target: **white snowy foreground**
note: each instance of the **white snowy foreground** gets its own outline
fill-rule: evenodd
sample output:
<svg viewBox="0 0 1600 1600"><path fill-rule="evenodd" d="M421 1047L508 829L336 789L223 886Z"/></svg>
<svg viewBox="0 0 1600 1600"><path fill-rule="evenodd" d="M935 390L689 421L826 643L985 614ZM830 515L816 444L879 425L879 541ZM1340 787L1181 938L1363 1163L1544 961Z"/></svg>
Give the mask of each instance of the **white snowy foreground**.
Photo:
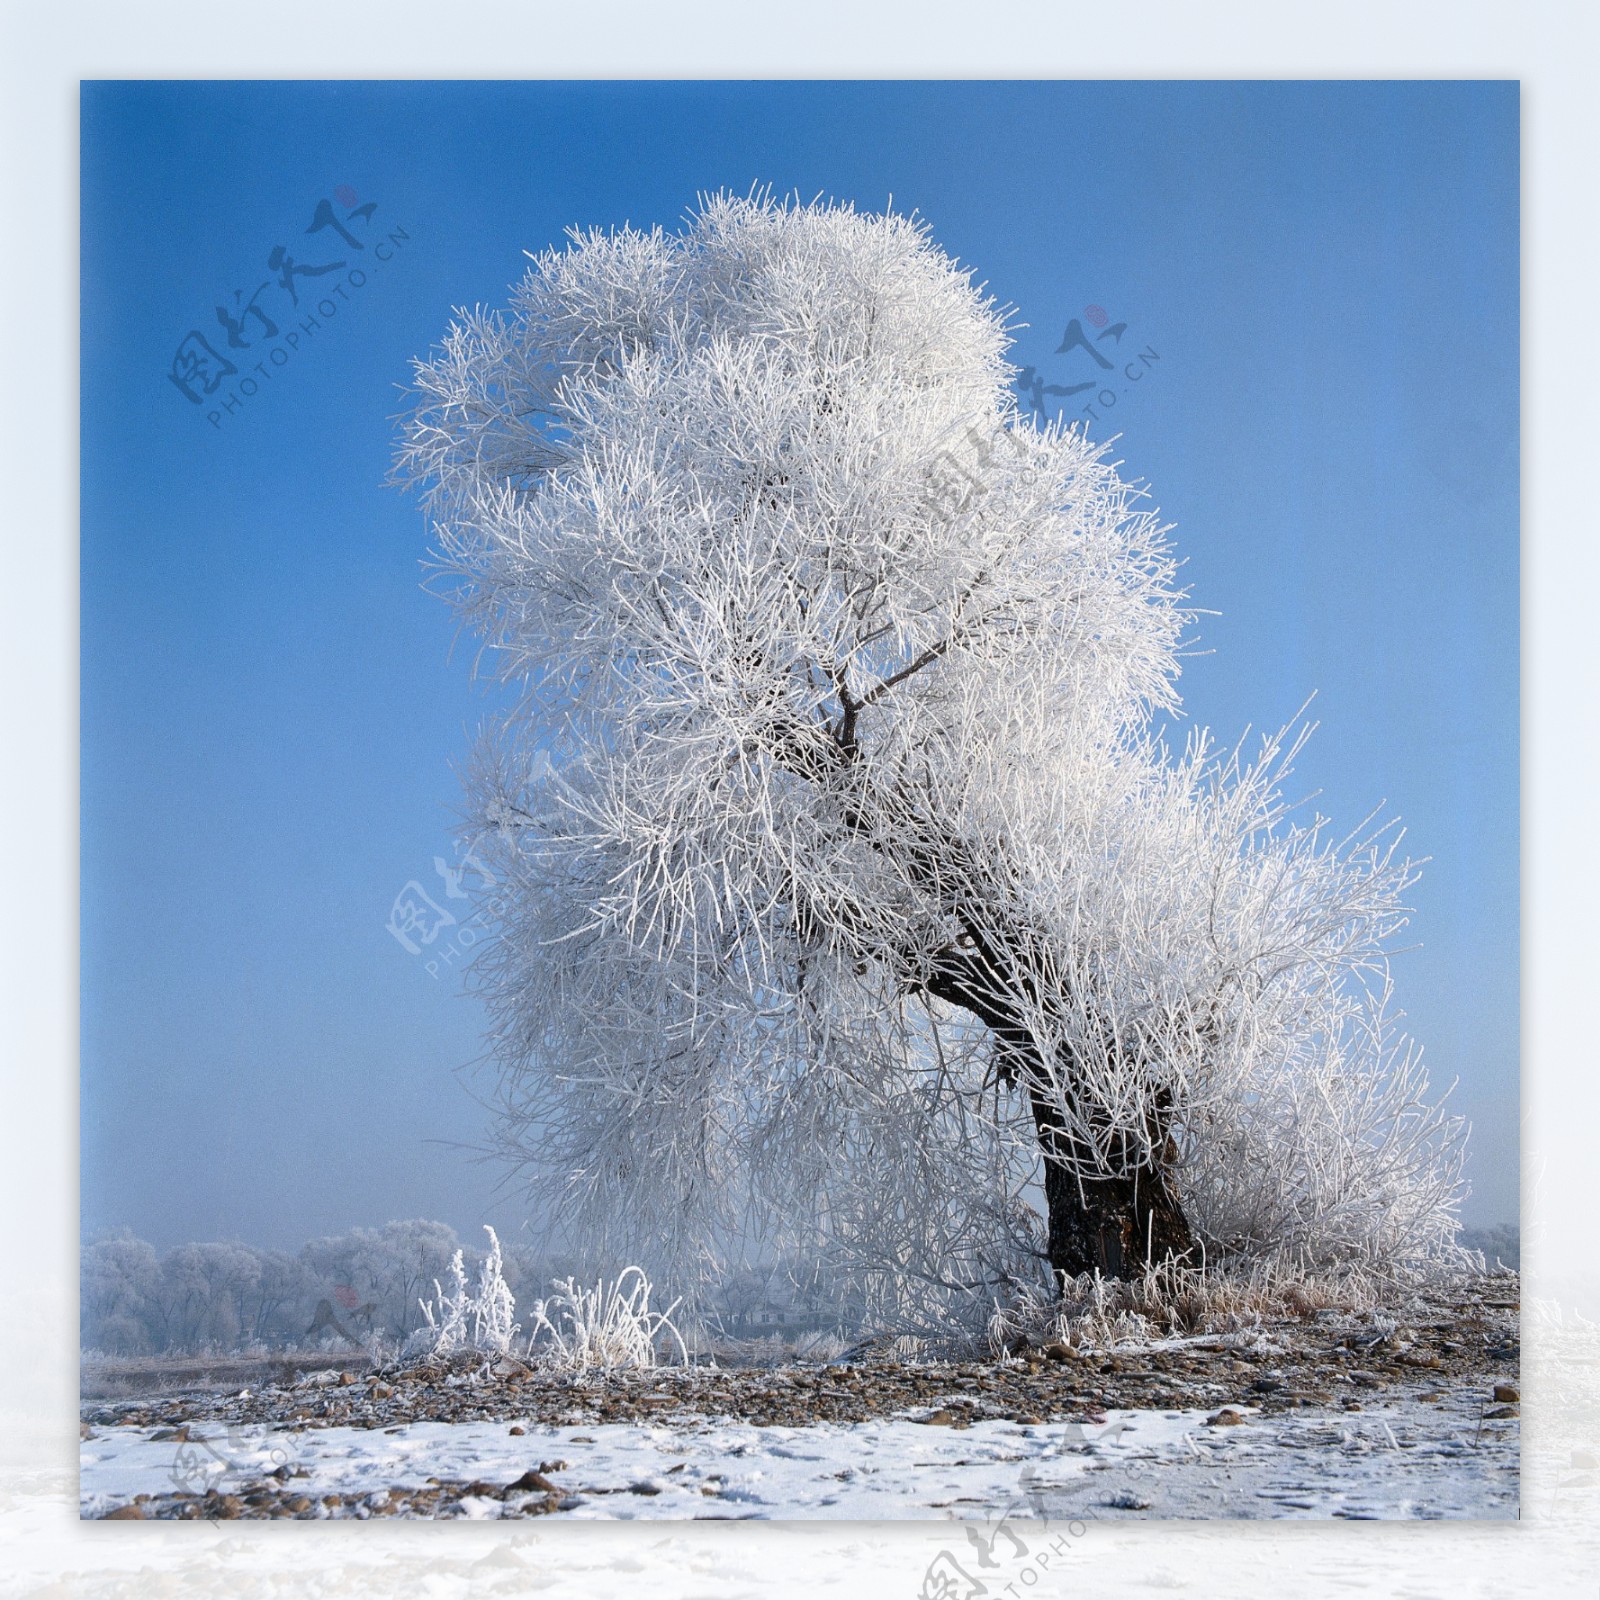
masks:
<svg viewBox="0 0 1600 1600"><path fill-rule="evenodd" d="M1102 1424L1031 1424L986 1420L958 1429L901 1419L772 1428L690 1416L651 1425L524 1426L515 1436L506 1422L411 1422L384 1430L343 1426L290 1430L197 1424L186 1447L143 1427L105 1427L81 1444L80 1512L95 1519L140 1495L169 1495L209 1467L202 1486L240 1494L278 1467L290 1469L284 1486L311 1503L303 1515L382 1517L391 1492L421 1489L437 1480L502 1488L541 1466L561 1493L560 1520L730 1518L875 1520L917 1518L1181 1519L1282 1518L1484 1519L1518 1517L1518 1430L1515 1421L1483 1422L1480 1407L1398 1400L1356 1412L1318 1410L1264 1417L1241 1406L1237 1425L1209 1425L1207 1411L1110 1411ZM491 1494L485 1489L442 1500L439 1515L486 1519L515 1514L524 1496Z"/></svg>

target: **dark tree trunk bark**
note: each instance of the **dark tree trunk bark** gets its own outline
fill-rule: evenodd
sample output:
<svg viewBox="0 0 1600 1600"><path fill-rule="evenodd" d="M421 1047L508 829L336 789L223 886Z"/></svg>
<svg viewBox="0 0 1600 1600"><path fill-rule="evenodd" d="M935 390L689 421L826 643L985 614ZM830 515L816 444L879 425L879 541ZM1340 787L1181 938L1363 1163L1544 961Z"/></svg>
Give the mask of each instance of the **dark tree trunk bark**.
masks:
<svg viewBox="0 0 1600 1600"><path fill-rule="evenodd" d="M1141 1154L1127 1136L1108 1140L1117 1176L1078 1176L1096 1171L1092 1153L1064 1128L1042 1083L1072 1084L1071 1070L1051 1075L1039 1070L1039 1046L1027 1028L1018 1021L1016 999L992 978L998 966L987 951L980 959L987 975L977 980L948 960L925 986L930 994L967 1009L989 1027L996 1041L996 1064L1002 1080L1019 1083L1029 1097L1043 1160L1047 1223L1047 1256L1059 1289L1063 1280L1098 1270L1102 1276L1123 1278L1166 1260L1191 1260L1197 1247L1171 1173L1178 1152L1165 1121L1170 1106L1160 1103L1143 1142L1153 1155Z"/></svg>
<svg viewBox="0 0 1600 1600"><path fill-rule="evenodd" d="M1095 1163L1075 1147L1039 1086L1058 1076L1040 1070L1039 1046L1022 1020L1026 1008L1012 986L1035 987L1026 961L1001 958L1001 948L1026 950L1034 940L996 928L995 893L985 893L983 877L958 837L926 818L906 796L892 792L868 806L857 796L845 795L840 820L881 850L884 836L873 820L893 819L897 861L964 927L966 948L947 947L917 973L911 986L967 1010L992 1030L1001 1080L1019 1083L1030 1098L1044 1163L1048 1260L1057 1281L1098 1270L1105 1277L1124 1277L1169 1259L1191 1260L1197 1246L1170 1173L1178 1151L1167 1130L1164 1105L1143 1142L1155 1155L1138 1157L1131 1148L1111 1151L1119 1176L1080 1178L1072 1170L1094 1171ZM796 775L826 785L856 761L856 713L871 701L853 699L842 691L843 717L835 730L791 725L777 739L778 758ZM895 959L898 951L874 951Z"/></svg>
<svg viewBox="0 0 1600 1600"><path fill-rule="evenodd" d="M1133 1165L1122 1177L1078 1178L1062 1160L1072 1155L1071 1140L1058 1126L1052 1109L1036 1095L1032 1097L1033 1111L1044 1160L1044 1185L1047 1209L1047 1255L1059 1288L1062 1280L1098 1270L1103 1276L1124 1278L1167 1259L1188 1260L1196 1243L1164 1160Z"/></svg>

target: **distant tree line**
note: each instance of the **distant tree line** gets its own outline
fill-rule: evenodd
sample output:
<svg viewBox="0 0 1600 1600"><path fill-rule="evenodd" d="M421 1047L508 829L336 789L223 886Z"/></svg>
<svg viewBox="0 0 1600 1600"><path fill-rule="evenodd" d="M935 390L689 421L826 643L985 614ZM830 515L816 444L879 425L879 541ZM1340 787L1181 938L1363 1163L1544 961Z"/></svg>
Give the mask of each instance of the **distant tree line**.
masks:
<svg viewBox="0 0 1600 1600"><path fill-rule="evenodd" d="M1487 1266L1492 1269L1498 1264L1520 1271L1520 1228L1515 1224L1498 1224L1487 1227L1469 1227L1461 1230L1458 1241L1466 1248L1479 1251L1484 1255Z"/></svg>
<svg viewBox="0 0 1600 1600"><path fill-rule="evenodd" d="M443 1223L414 1218L313 1240L294 1253L232 1241L184 1243L161 1253L125 1228L87 1243L81 1254L81 1348L121 1356L290 1348L375 1337L397 1346L424 1323L419 1301L435 1296L435 1279L448 1283L450 1257L461 1247L469 1276L475 1277L483 1255ZM830 1329L848 1332L871 1322L865 1307L852 1303L841 1281L795 1260L731 1270L699 1308L708 1332L734 1338ZM555 1278L595 1276L594 1264L524 1244L503 1244L503 1268L524 1322L530 1302L548 1293ZM1488 1264L1520 1268L1520 1235L1515 1225L1462 1229L1460 1244L1483 1252Z"/></svg>
<svg viewBox="0 0 1600 1600"><path fill-rule="evenodd" d="M449 1282L448 1263L462 1243L448 1224L414 1218L313 1240L294 1253L233 1241L185 1243L161 1253L126 1229L97 1238L81 1254L80 1334L82 1347L117 1355L178 1353L258 1347L287 1348L348 1337L359 1342L373 1335L398 1343L423 1323L419 1300L433 1297L435 1278ZM520 1302L547 1292L550 1279L576 1270L576 1262L509 1244L504 1247L506 1278ZM463 1250L469 1273L475 1273L480 1252L468 1246Z"/></svg>
<svg viewBox="0 0 1600 1600"><path fill-rule="evenodd" d="M445 1223L414 1218L313 1240L294 1253L232 1241L184 1243L161 1253L127 1229L97 1237L81 1254L80 1347L121 1357L300 1347L378 1339L396 1346L425 1324L419 1301L434 1298L436 1279L449 1287L451 1257L461 1247L469 1279L475 1279L484 1252L461 1241ZM731 1271L696 1306L709 1332L735 1338L855 1327L862 1308L846 1304L839 1284L813 1266L778 1260ZM532 1245L502 1241L503 1269L525 1326L534 1300L549 1294L553 1280L574 1276L589 1282L603 1273L614 1276L620 1263L594 1263Z"/></svg>

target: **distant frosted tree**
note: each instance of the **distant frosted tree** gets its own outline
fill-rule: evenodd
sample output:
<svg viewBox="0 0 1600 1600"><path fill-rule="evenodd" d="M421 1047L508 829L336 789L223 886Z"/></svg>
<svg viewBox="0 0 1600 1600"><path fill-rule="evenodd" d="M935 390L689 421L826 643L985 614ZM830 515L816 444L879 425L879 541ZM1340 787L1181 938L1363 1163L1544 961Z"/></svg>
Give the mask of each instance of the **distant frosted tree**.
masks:
<svg viewBox="0 0 1600 1600"><path fill-rule="evenodd" d="M301 1261L323 1283L323 1294L343 1288L357 1296L348 1311L361 1301L373 1304L370 1326L401 1337L421 1325L420 1298L446 1270L459 1247L454 1230L445 1224L424 1219L394 1220L377 1229L355 1228L345 1234L314 1240L302 1248Z"/></svg>
<svg viewBox="0 0 1600 1600"><path fill-rule="evenodd" d="M152 1246L124 1229L89 1242L82 1251L80 1265L80 1302L81 1336L85 1346L122 1354L142 1353L150 1347L160 1275L158 1258Z"/></svg>
<svg viewBox="0 0 1600 1600"><path fill-rule="evenodd" d="M714 197L679 232L591 232L537 258L508 310L464 313L417 373L399 471L424 489L445 589L512 701L483 739L471 785L471 844L494 882L481 892L498 937L478 964L502 1072L502 1142L585 1221L689 1257L753 1217L809 1222L891 1298L915 1283L974 1293L1045 1262L1059 1277L1223 1250L1398 1262L1441 1248L1453 1233L1460 1132L1428 1104L1417 1053L1391 1029L1386 955L1411 875L1385 829L1341 839L1285 815L1279 789L1301 734L1268 739L1254 759L1216 754L1203 734L1169 751L1155 723L1176 710L1177 652L1188 618L1161 522L1085 437L1017 414L1004 317L913 221L838 207Z"/></svg>
<svg viewBox="0 0 1600 1600"><path fill-rule="evenodd" d="M302 1262L286 1252L268 1249L256 1251L259 1269L249 1313L243 1324L251 1337L260 1340L270 1339L288 1327L304 1326L304 1318L293 1314L307 1288L307 1274Z"/></svg>
<svg viewBox="0 0 1600 1600"><path fill-rule="evenodd" d="M248 1246L235 1242L205 1242L177 1245L161 1258L157 1294L163 1342L169 1348L194 1349L203 1345L226 1347L235 1345L251 1319L247 1308L259 1285L261 1269L259 1255Z"/></svg>

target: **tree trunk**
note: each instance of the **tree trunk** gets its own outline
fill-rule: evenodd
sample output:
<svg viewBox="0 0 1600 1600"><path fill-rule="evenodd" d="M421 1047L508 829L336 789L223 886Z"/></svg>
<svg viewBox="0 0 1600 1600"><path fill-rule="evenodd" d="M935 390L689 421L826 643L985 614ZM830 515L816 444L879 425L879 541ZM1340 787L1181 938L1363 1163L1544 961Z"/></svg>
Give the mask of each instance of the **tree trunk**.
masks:
<svg viewBox="0 0 1600 1600"><path fill-rule="evenodd" d="M992 976L997 964L985 958L986 975L976 982L947 960L924 986L929 993L968 1010L990 1028L996 1040L996 1062L1002 1081L1018 1083L1029 1096L1044 1163L1044 1183L1047 1211L1047 1256L1059 1289L1062 1280L1098 1270L1104 1277L1125 1277L1168 1259L1191 1260L1197 1246L1170 1173L1178 1150L1166 1128L1170 1099L1160 1098L1146 1140L1155 1157L1140 1157L1129 1139L1111 1141L1117 1177L1078 1177L1097 1168L1091 1153L1063 1128L1041 1084L1061 1078L1070 1085L1072 1074L1044 1074L1030 1068L1040 1049L1027 1027L1018 1018L1018 1008Z"/></svg>
<svg viewBox="0 0 1600 1600"><path fill-rule="evenodd" d="M1044 1157L1044 1185L1048 1216L1047 1255L1059 1288L1063 1280L1098 1270L1102 1276L1123 1278L1168 1259L1187 1260L1196 1246L1193 1235L1165 1166L1174 1149L1169 1138L1161 1160L1131 1165L1125 1176L1079 1179L1063 1161L1072 1154L1069 1136L1059 1127L1050 1108L1035 1094L1032 1107Z"/></svg>
<svg viewBox="0 0 1600 1600"><path fill-rule="evenodd" d="M1002 1080L1021 1083L1030 1098L1043 1156L1048 1223L1047 1255L1057 1282L1097 1270L1106 1277L1124 1277L1167 1259L1191 1259L1196 1242L1168 1172L1178 1152L1162 1121L1147 1130L1154 1159L1139 1159L1128 1149L1116 1177L1078 1178L1071 1169L1093 1170L1095 1162L1083 1159L1036 1086L1049 1078L1030 1075L1027 1061L1039 1051L1012 986L1020 982L1031 987L1026 961L1000 958L1003 946L1023 951L1037 942L1022 932L1014 938L996 930L995 900L1005 892L987 879L959 836L928 818L906 794L892 789L867 803L861 795L845 794L840 814L843 825L883 851L887 832L875 823L892 820L896 859L911 881L929 891L962 926L967 947L946 946L925 966L912 954L905 962L916 974L909 987L967 1010L993 1031ZM826 784L857 762L856 713L871 701L849 697L841 685L842 717L836 729L794 723L775 731L774 747L780 761L797 776ZM903 953L879 948L870 953L893 960ZM847 907L837 903L830 909L837 918Z"/></svg>
<svg viewBox="0 0 1600 1600"><path fill-rule="evenodd" d="M1002 1080L1020 1084L1029 1096L1044 1162L1048 1259L1057 1282L1097 1270L1105 1277L1125 1277L1168 1259L1189 1260L1197 1248L1170 1172L1178 1151L1164 1121L1171 1108L1166 1096L1159 1101L1145 1143L1156 1155L1141 1157L1129 1139L1113 1140L1111 1153L1119 1176L1079 1177L1076 1172L1094 1172L1097 1162L1062 1126L1041 1085L1061 1077L1070 1085L1071 1071L1058 1075L1029 1070L1040 1049L1027 1027L1018 1018L1019 1008L994 976L1000 965L980 948L983 974L974 980L970 961L964 968L947 956L923 986L927 992L970 1011L990 1028L996 1040L997 1064Z"/></svg>

